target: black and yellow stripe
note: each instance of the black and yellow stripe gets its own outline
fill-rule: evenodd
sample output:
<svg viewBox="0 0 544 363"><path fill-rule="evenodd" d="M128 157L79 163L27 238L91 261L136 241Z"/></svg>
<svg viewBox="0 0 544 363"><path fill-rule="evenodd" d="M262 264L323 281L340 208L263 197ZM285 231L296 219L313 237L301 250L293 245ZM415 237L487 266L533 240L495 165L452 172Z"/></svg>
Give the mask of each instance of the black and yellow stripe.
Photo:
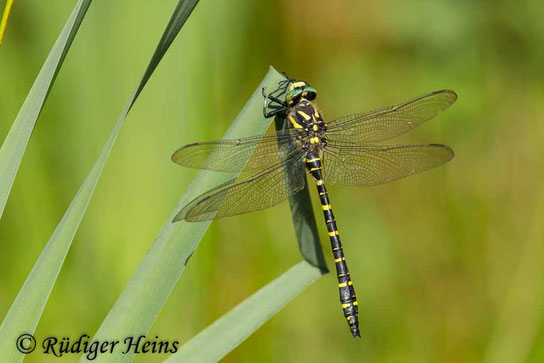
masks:
<svg viewBox="0 0 544 363"><path fill-rule="evenodd" d="M315 179L327 227L337 273L340 301L345 317L349 325L351 332L354 337L360 337L358 317L358 307L355 292L344 255L343 250L333 212L332 211L327 191L323 181L320 157L311 153L307 155L306 166L313 178Z"/></svg>

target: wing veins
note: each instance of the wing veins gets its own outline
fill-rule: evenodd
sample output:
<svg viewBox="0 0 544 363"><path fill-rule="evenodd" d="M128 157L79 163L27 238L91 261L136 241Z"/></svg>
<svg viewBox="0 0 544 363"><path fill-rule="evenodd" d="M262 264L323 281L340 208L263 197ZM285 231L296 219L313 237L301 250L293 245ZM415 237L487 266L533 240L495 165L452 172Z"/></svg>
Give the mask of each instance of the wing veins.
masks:
<svg viewBox="0 0 544 363"><path fill-rule="evenodd" d="M434 168L451 160L454 155L452 150L447 146L438 144L407 144L401 145L381 146L377 145L341 147L325 147L325 159L323 163L325 172L325 181L332 184L337 183L345 185L362 186L369 186L381 184L399 179Z"/></svg>
<svg viewBox="0 0 544 363"><path fill-rule="evenodd" d="M371 143L386 140L400 135L412 129L433 118L440 112L446 109L456 100L457 96L454 91L446 90L441 90L419 96L413 99L397 105L387 107L364 113L354 114L342 117L329 122L327 134L329 141L334 144L348 144Z"/></svg>
<svg viewBox="0 0 544 363"><path fill-rule="evenodd" d="M250 212L267 208L279 203L303 188L304 184L303 176L305 171L302 163L297 165L297 161L302 157L303 153L299 150L293 150L285 160L238 182L234 179L201 195L185 206L178 214L175 220L200 221L216 219Z"/></svg>
<svg viewBox="0 0 544 363"><path fill-rule="evenodd" d="M218 140L199 143L188 144L178 149L172 156L172 161L180 165L193 168L227 172L261 169L268 163L276 161L280 162L286 158L289 152L295 148L293 140L296 130L288 129L272 133L244 138L227 140Z"/></svg>

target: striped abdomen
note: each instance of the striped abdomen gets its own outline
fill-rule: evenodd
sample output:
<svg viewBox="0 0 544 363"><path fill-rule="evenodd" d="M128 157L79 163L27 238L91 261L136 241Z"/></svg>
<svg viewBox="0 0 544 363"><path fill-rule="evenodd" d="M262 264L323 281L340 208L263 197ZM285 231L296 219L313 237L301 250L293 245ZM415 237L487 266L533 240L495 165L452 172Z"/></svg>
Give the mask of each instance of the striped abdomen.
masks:
<svg viewBox="0 0 544 363"><path fill-rule="evenodd" d="M306 166L313 178L315 179L327 227L333 253L337 274L340 300L344 315L350 327L351 332L354 337L360 336L358 317L358 307L355 292L344 256L343 250L335 220L331 207L326 188L324 184L321 169L321 160L317 155L309 154L306 161Z"/></svg>

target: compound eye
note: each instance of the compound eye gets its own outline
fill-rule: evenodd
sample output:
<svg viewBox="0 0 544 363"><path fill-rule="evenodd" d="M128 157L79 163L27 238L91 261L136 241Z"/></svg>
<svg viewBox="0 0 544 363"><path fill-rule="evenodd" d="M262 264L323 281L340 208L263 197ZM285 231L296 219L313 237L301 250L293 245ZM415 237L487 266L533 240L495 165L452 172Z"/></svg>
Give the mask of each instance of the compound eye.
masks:
<svg viewBox="0 0 544 363"><path fill-rule="evenodd" d="M317 91L313 88L308 85L308 86L304 88L304 92L306 93L306 98L311 101L315 99L317 95Z"/></svg>
<svg viewBox="0 0 544 363"><path fill-rule="evenodd" d="M296 89L294 90L289 92L286 97L286 101L288 104L292 104L298 102L302 94L302 90Z"/></svg>

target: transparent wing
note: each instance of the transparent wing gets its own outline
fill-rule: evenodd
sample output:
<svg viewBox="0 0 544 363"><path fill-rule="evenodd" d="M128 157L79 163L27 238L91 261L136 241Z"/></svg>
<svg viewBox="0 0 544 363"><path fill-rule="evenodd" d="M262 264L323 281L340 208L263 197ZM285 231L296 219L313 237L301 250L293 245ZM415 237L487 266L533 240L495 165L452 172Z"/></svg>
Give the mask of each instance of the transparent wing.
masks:
<svg viewBox="0 0 544 363"><path fill-rule="evenodd" d="M325 149L323 164L325 181L332 184L336 183L354 186L372 186L396 180L437 167L453 159L455 153L448 146L436 144L411 144L411 145L343 147L339 148L328 145Z"/></svg>
<svg viewBox="0 0 544 363"><path fill-rule="evenodd" d="M356 114L343 117L336 119L328 123L327 137L329 142L337 145L347 144L370 143L377 142L393 138L410 130L435 117L439 112L444 110L454 103L457 98L456 92L449 90L440 90L423 95L398 105L388 107L364 113Z"/></svg>
<svg viewBox="0 0 544 363"><path fill-rule="evenodd" d="M247 213L271 207L285 200L290 196L303 189L305 182L305 170L302 161L302 152L297 150L281 163L241 181L232 180L209 191L198 197L183 208L174 219L174 221L184 220L193 222L210 220Z"/></svg>
<svg viewBox="0 0 544 363"><path fill-rule="evenodd" d="M182 147L175 152L172 156L172 161L180 165L193 168L227 172L247 170L263 169L270 165L279 163L287 157L297 146L293 139L297 131L290 129L256 136L230 140L221 140L189 144Z"/></svg>

